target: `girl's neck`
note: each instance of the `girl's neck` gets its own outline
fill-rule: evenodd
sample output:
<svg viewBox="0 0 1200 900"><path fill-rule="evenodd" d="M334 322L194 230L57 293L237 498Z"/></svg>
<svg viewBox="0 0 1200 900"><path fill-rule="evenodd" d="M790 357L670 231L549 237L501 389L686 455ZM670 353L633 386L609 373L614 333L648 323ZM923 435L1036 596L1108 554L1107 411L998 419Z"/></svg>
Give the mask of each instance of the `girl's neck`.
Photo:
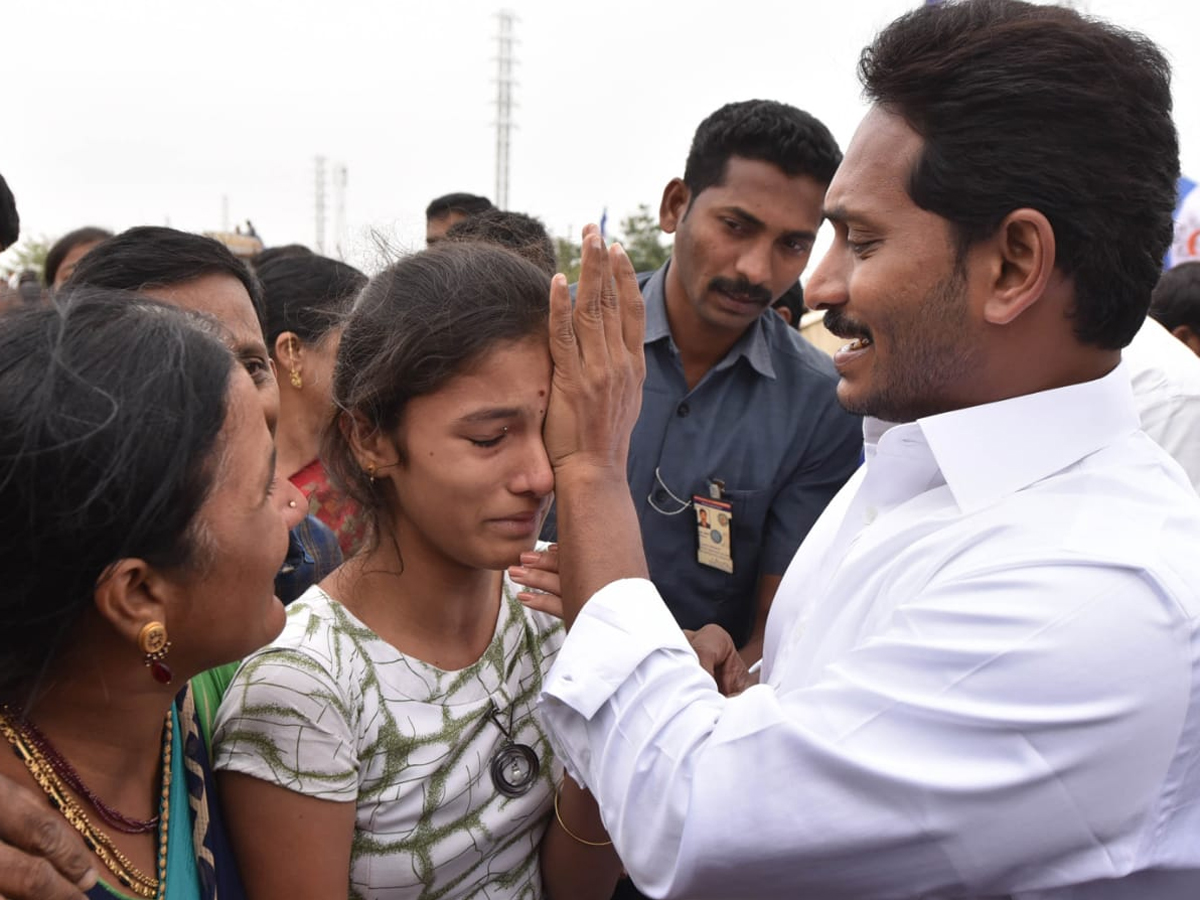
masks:
<svg viewBox="0 0 1200 900"><path fill-rule="evenodd" d="M501 600L502 572L469 567L422 547L402 548L402 565L395 546L386 534L374 550L349 560L321 585L377 634L405 654L449 671L468 667L481 657L494 636Z"/></svg>

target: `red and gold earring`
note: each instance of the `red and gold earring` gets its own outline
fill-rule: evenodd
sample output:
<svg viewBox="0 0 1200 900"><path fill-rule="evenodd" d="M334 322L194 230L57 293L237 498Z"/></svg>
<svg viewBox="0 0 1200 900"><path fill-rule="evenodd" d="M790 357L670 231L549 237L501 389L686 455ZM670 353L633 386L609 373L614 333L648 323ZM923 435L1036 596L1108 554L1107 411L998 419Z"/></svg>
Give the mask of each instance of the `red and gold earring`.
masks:
<svg viewBox="0 0 1200 900"><path fill-rule="evenodd" d="M173 676L172 670L164 661L171 645L167 637L166 627L161 622L153 621L143 626L138 637L139 649L144 653L144 663L150 670L153 678L160 683L166 685L171 683Z"/></svg>

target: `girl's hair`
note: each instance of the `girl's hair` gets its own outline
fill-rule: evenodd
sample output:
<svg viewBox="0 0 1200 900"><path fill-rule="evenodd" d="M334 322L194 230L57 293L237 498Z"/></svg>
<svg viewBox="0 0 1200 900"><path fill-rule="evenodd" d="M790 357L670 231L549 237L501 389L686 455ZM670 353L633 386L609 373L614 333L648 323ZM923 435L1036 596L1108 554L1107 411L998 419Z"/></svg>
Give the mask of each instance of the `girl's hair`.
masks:
<svg viewBox="0 0 1200 900"><path fill-rule="evenodd" d="M330 330L339 324L357 295L367 283L367 276L350 265L310 253L302 255L282 255L267 259L255 268L262 287L266 306L266 342L273 355L276 337L285 332L293 332L306 344L320 342Z"/></svg>
<svg viewBox="0 0 1200 900"><path fill-rule="evenodd" d="M125 294L82 288L66 295L61 306L10 313L0 320L0 569L6 577L0 604L0 700L19 702L51 663L61 642L93 600L95 589L114 562L135 557L166 569L204 564L194 520L213 483L218 437L226 417L233 356L194 314Z"/></svg>
<svg viewBox="0 0 1200 900"><path fill-rule="evenodd" d="M383 498L359 464L345 435L355 424L369 432L394 430L401 424L409 399L434 393L496 346L546 332L550 277L528 261L507 250L482 243L442 244L398 261L370 280L347 318L337 358L333 383L333 399L339 411L324 434L321 456L336 485L373 514L377 541L381 516L387 513Z"/></svg>

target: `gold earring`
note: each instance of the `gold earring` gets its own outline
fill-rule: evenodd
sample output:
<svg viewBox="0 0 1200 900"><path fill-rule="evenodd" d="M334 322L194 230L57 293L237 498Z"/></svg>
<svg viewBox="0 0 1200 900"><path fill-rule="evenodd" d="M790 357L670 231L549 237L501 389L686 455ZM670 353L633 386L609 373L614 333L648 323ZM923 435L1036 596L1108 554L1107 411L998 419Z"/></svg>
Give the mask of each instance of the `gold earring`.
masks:
<svg viewBox="0 0 1200 900"><path fill-rule="evenodd" d="M365 469L369 479L374 482L376 470L376 465L372 462L367 462Z"/></svg>
<svg viewBox="0 0 1200 900"><path fill-rule="evenodd" d="M292 386L297 389L302 389L303 385L302 376L300 371L297 367L290 370L290 381Z"/></svg>
<svg viewBox="0 0 1200 900"><path fill-rule="evenodd" d="M171 646L165 625L157 621L153 621L143 626L139 633L138 640L138 645L144 656L144 665L150 668L152 676L158 682L165 685L171 683L174 674L164 660Z"/></svg>

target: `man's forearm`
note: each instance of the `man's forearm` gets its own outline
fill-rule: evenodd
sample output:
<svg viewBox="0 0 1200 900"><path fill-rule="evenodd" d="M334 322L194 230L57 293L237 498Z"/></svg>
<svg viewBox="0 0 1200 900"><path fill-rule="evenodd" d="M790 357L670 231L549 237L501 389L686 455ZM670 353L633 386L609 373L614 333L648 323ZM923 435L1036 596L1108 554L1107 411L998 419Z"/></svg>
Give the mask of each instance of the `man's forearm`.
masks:
<svg viewBox="0 0 1200 900"><path fill-rule="evenodd" d="M624 473L581 464L573 469L567 465L556 474L556 496L559 543L572 549L561 556L560 567L564 622L569 629L581 608L593 594L605 585L622 578L639 577L644 578L648 575L638 521Z"/></svg>

